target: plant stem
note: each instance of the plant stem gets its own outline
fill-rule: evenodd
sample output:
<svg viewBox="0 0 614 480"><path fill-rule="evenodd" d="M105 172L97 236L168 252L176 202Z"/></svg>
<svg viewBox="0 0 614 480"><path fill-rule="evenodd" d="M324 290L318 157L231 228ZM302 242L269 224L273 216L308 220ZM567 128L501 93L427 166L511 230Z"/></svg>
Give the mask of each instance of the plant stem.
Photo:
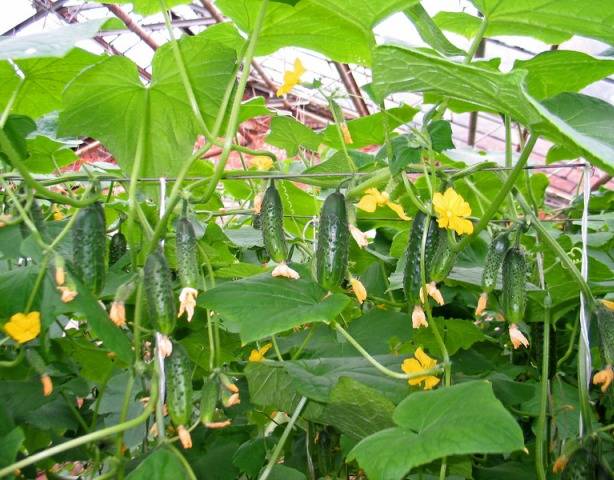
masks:
<svg viewBox="0 0 614 480"><path fill-rule="evenodd" d="M262 2L250 36L243 62L243 67L234 99L231 108L222 152L218 161L216 167L203 196L202 202L206 203L210 198L214 192L217 185L223 174L231 149L233 142L233 138L236 132L238 126L240 109L243 95L249 76L251 63L254 56L256 45L260 30L263 24L269 0L263 0Z"/></svg>
<svg viewBox="0 0 614 480"><path fill-rule="evenodd" d="M389 180L391 176L390 168L386 167L374 172L373 176L370 177L351 189L347 193L346 198L353 199L359 197L363 192L369 188L374 187L379 184Z"/></svg>
<svg viewBox="0 0 614 480"><path fill-rule="evenodd" d="M531 135L516 164L510 173L506 181L488 208L486 212L474 228L473 234L466 236L454 246L454 250L458 252L462 250L471 240L475 236L479 234L489 223L492 218L496 213L504 200L513 187L524 166L527 162L531 152L538 138L536 135Z"/></svg>
<svg viewBox="0 0 614 480"><path fill-rule="evenodd" d="M471 44L463 61L464 64L469 64L472 60L476 53L488 27L488 20L485 18L483 18L478 31L473 39Z"/></svg>
<svg viewBox="0 0 614 480"><path fill-rule="evenodd" d="M12 94L4 109L0 118L0 129L3 129L14 104L25 82L25 79L20 77L19 82Z"/></svg>
<svg viewBox="0 0 614 480"><path fill-rule="evenodd" d="M50 255L46 254L43 258L39 266L39 271L36 278L28 299L24 312L30 312L32 308L35 299L41 286L47 271L47 267L49 262Z"/></svg>
<svg viewBox="0 0 614 480"><path fill-rule="evenodd" d="M0 478L13 474L16 470L21 469L53 456L60 453L94 441L98 441L102 439L130 429L135 427L146 421L151 414L156 403L157 389L157 379L155 376L152 380L150 400L141 415L125 422L90 433L36 453L10 465L0 469Z"/></svg>
<svg viewBox="0 0 614 480"><path fill-rule="evenodd" d="M568 273L576 282L588 300L593 304L594 298L587 283L584 279L581 274L560 245L551 235L540 221L535 215L523 196L518 190L515 195L517 201L528 217L530 217L532 226L536 229L538 233L544 242L559 259Z"/></svg>
<svg viewBox="0 0 614 480"><path fill-rule="evenodd" d="M546 480L546 469L547 465L546 458L546 422L548 398L549 370L550 332L550 317L552 300L547 290L546 291L544 314L544 320L542 362L540 385L540 405L536 428L536 446L535 459L537 472L539 480Z"/></svg>
<svg viewBox="0 0 614 480"><path fill-rule="evenodd" d="M173 452L184 468L189 480L198 480L191 466L187 460L176 447L169 443L166 448Z"/></svg>
<svg viewBox="0 0 614 480"><path fill-rule="evenodd" d="M431 369L421 371L408 374L404 373L395 372L389 369L380 363L367 352L339 323L335 323L334 328L345 337L348 342L373 366L382 373L392 378L406 380L422 376L435 375L441 373L443 369L442 366L438 366Z"/></svg>
<svg viewBox="0 0 614 480"><path fill-rule="evenodd" d="M265 468L259 477L259 480L266 480L269 476L274 466L275 466L283 448L296 422L308 399L303 396L300 400L282 434Z"/></svg>

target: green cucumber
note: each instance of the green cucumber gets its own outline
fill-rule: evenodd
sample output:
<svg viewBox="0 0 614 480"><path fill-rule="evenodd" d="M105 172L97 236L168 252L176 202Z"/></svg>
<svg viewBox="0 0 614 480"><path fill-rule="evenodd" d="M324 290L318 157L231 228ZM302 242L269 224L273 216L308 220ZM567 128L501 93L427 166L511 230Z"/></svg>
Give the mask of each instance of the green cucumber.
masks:
<svg viewBox="0 0 614 480"><path fill-rule="evenodd" d="M187 287L197 289L201 286L201 278L200 263L198 259L198 247L195 232L191 222L186 217L182 217L177 221L176 228L176 255L177 269L180 282L183 288Z"/></svg>
<svg viewBox="0 0 614 480"><path fill-rule="evenodd" d="M442 281L448 276L454 265L457 256L457 252L453 250L452 246L448 237L448 232L443 229L439 229L437 236L437 245L434 253L430 270L430 277L431 281L438 282Z"/></svg>
<svg viewBox="0 0 614 480"><path fill-rule="evenodd" d="M404 271L403 284L405 295L407 300L410 305L415 305L419 303L420 299L419 295L422 283L420 266L422 238L425 226L426 215L419 211L415 216L412 226L406 251L406 262ZM433 257L438 241L439 229L432 217L429 222L425 248L425 273L427 284L430 280L429 272Z"/></svg>
<svg viewBox="0 0 614 480"><path fill-rule="evenodd" d="M200 420L205 425L213 421L214 415L215 413L219 395L219 383L214 380L205 378L201 392L200 409Z"/></svg>
<svg viewBox="0 0 614 480"><path fill-rule="evenodd" d="M510 247L510 232L504 232L494 237L492 240L486 255L482 278L482 288L484 292L490 293L495 289L498 275L506 255Z"/></svg>
<svg viewBox="0 0 614 480"><path fill-rule="evenodd" d="M599 302L597 302L595 312L600 339L600 344L602 359L603 366L609 365L614 366L614 312L613 312Z"/></svg>
<svg viewBox="0 0 614 480"><path fill-rule="evenodd" d="M270 257L277 263L286 262L288 254L288 249L283 228L283 205L279 194L273 183L267 189L264 196L261 209L261 223L264 245Z"/></svg>
<svg viewBox="0 0 614 480"><path fill-rule="evenodd" d="M321 287L327 290L340 286L345 277L347 269L349 249L349 234L345 198L340 192L334 192L327 197L321 210L316 253L316 278Z"/></svg>
<svg viewBox="0 0 614 480"><path fill-rule="evenodd" d="M73 252L73 262L77 276L90 291L97 295L101 292L104 285L106 272L106 261L105 257L106 247L106 225L103 206L98 201L88 206L79 210L72 232Z"/></svg>
<svg viewBox="0 0 614 480"><path fill-rule="evenodd" d="M192 367L188 356L182 345L174 342L172 354L165 359L165 372L166 378L167 404L168 412L173 423L177 427L191 424L192 406L192 397L193 393L191 375L192 377Z"/></svg>
<svg viewBox="0 0 614 480"><path fill-rule="evenodd" d="M164 255L161 251L154 251L147 258L144 269L144 284L150 317L158 331L166 335L170 335L175 327L176 317L176 312L171 273Z"/></svg>
<svg viewBox="0 0 614 480"><path fill-rule="evenodd" d="M503 305L505 318L510 323L517 323L523 320L526 307L526 273L527 269L525 255L522 249L518 247L513 247L506 253L503 263Z"/></svg>
<svg viewBox="0 0 614 480"><path fill-rule="evenodd" d="M127 251L127 240L124 234L120 230L111 237L109 245L109 266L113 265L119 261Z"/></svg>

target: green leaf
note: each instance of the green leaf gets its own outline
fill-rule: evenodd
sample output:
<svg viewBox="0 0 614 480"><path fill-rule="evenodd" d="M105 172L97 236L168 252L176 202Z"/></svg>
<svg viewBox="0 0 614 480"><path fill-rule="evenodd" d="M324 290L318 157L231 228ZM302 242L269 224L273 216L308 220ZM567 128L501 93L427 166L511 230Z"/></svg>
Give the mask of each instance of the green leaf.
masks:
<svg viewBox="0 0 614 480"><path fill-rule="evenodd" d="M440 153L441 151L455 148L452 138L452 132L451 123L445 120L438 120L428 123L427 130L431 138L431 145L433 150Z"/></svg>
<svg viewBox="0 0 614 480"><path fill-rule="evenodd" d="M379 391L384 396L394 402L398 402L407 395L409 384L405 381L384 376L364 358L357 356L353 357L325 358L309 359L283 362L285 367L293 380L293 385L300 394L317 401L322 402L330 402L330 393L341 377L349 377ZM394 355L382 355L374 357L383 365L400 373L400 368L404 358Z"/></svg>
<svg viewBox="0 0 614 480"><path fill-rule="evenodd" d="M376 390L348 377L341 377L331 392L330 397L330 402L324 410L323 421L337 428L343 433L354 439L359 440L380 430L394 426L392 416L395 406L391 401Z"/></svg>
<svg viewBox="0 0 614 480"><path fill-rule="evenodd" d="M26 138L30 133L36 129L36 123L28 117L21 115L10 115L5 124L3 129L13 147L22 159L25 159L28 155ZM4 154L0 148L0 158L4 158L8 163L8 158L5 153Z"/></svg>
<svg viewBox="0 0 614 480"><path fill-rule="evenodd" d="M226 323L237 329L244 344L265 338L273 334L283 332L306 323L319 322L331 322L346 307L350 300L347 296L339 294L329 295L315 283L307 279L291 280L283 278L274 278L268 273L226 283L204 293L199 299L198 303L219 313Z"/></svg>
<svg viewBox="0 0 614 480"><path fill-rule="evenodd" d="M444 95L450 98L477 105L482 110L496 113L500 112L509 114L515 119L525 124L530 124L539 120L538 114L525 97L521 86L527 73L520 71L501 73L490 69L457 63L421 50L388 45L375 48L373 70L373 91L381 99L392 93L399 92L414 91Z"/></svg>
<svg viewBox="0 0 614 480"><path fill-rule="evenodd" d="M412 329L407 327L411 321L410 316L404 313L375 308L369 311L359 318L351 322L348 328L349 333L372 355L383 355L393 353L397 345L410 340L413 334ZM375 326L379 335L373 335L373 330ZM407 243L405 240L404 248Z"/></svg>
<svg viewBox="0 0 614 480"><path fill-rule="evenodd" d="M267 450L274 448L274 440L268 436L263 438L250 439L239 447L235 453L232 459L233 464L249 477L255 477L263 466L266 459Z"/></svg>
<svg viewBox="0 0 614 480"><path fill-rule="evenodd" d="M257 96L249 99L241 104L239 116L239 123L241 123L252 118L260 116L268 116L273 115L273 112L266 106L266 102L263 96Z"/></svg>
<svg viewBox="0 0 614 480"><path fill-rule="evenodd" d="M10 37L6 39L0 40L0 60L42 57L56 57L65 55L68 51L72 49L77 42L91 38L97 33L100 27L107 19L104 18L71 25L66 25L49 32L20 36Z"/></svg>
<svg viewBox="0 0 614 480"><path fill-rule="evenodd" d="M282 464L277 464L273 466L273 467L268 477L269 480L306 480L305 474L295 469Z"/></svg>
<svg viewBox="0 0 614 480"><path fill-rule="evenodd" d="M542 207L544 204L546 190L549 184L549 180L547 175L543 173L535 173L530 176L531 189L538 207ZM521 181L517 183L516 187L526 198L530 198L526 186L526 182Z"/></svg>
<svg viewBox="0 0 614 480"><path fill-rule="evenodd" d="M438 52L447 56L463 56L467 53L458 48L450 42L429 15L421 4L417 4L403 11L405 15L412 21L422 40Z"/></svg>
<svg viewBox="0 0 614 480"><path fill-rule="evenodd" d="M153 61L152 83L146 88L140 81L136 65L125 57L111 57L86 70L67 87L64 94L65 110L60 113L59 135L90 136L101 141L115 157L126 176L130 173L137 149L139 133L143 127L145 135L144 162L141 176L173 176L190 156L199 130L186 95L171 49L172 45L168 43L156 51ZM232 50L198 36L182 38L179 44L196 97L207 124L212 125L223 97L227 84L232 77L235 65L235 54Z"/></svg>
<svg viewBox="0 0 614 480"><path fill-rule="evenodd" d="M87 66L91 65L102 58L80 49L73 49L65 56L61 58L36 58L19 60L15 62L23 74L23 82L12 109L12 113L26 115L34 119L52 111L62 109L62 92L68 83ZM4 109L8 101L12 96L18 81L15 71L7 62L0 62L0 110Z"/></svg>
<svg viewBox="0 0 614 480"><path fill-rule="evenodd" d="M484 453L507 453L524 448L522 431L512 416L494 396L490 383L483 381L474 381L436 390L414 393L396 407L393 418L398 427L387 429L366 438L356 445L347 457L349 461L356 459L371 480L390 480L401 479L414 468L445 456Z"/></svg>
<svg viewBox="0 0 614 480"><path fill-rule="evenodd" d="M144 16L148 16L160 12L162 9L160 0L113 0L107 3L118 4L133 4L136 12ZM189 3L189 0L164 0L164 5L167 10L175 6Z"/></svg>
<svg viewBox="0 0 614 480"><path fill-rule="evenodd" d="M33 139L27 140L27 147L30 155L24 162L30 171L34 173L50 173L62 167L75 162L78 158L74 151L67 145L63 143L55 141L45 136L38 136Z"/></svg>
<svg viewBox="0 0 614 480"><path fill-rule="evenodd" d="M5 272L0 275L0 318L8 320L14 313L24 312L29 297L32 290L39 270L37 266L30 265L28 266ZM36 303L33 308L36 309Z"/></svg>
<svg viewBox="0 0 614 480"><path fill-rule="evenodd" d="M408 122L414 117L418 110L408 105L401 106L367 116L348 121L347 125L351 135L353 143L348 146L354 149L360 148L371 145L380 145L384 143L386 131L384 127L385 123L385 116L387 117L389 132L400 126ZM326 144L336 149L341 149L341 145L337 130L335 125L329 125L322 133L321 142Z"/></svg>
<svg viewBox="0 0 614 480"><path fill-rule="evenodd" d="M389 167L392 175L395 175L402 171L408 164L418 164L421 159L421 153L422 149L418 146L413 134L406 134L393 138L391 141L393 156L389 161Z"/></svg>
<svg viewBox="0 0 614 480"><path fill-rule="evenodd" d="M162 447L149 454L126 478L126 480L150 480L154 478L171 478L179 480L188 480L191 478L186 471L182 463L175 453L166 447Z"/></svg>
<svg viewBox="0 0 614 480"><path fill-rule="evenodd" d="M600 99L577 93L562 93L541 103L531 100L534 105L544 118L548 120L553 127L540 125L538 129L551 139L581 149L592 164L610 174L614 174L614 106Z"/></svg>
<svg viewBox="0 0 614 480"><path fill-rule="evenodd" d="M477 33L480 27L481 19L479 18L464 12L454 12L440 11L432 18L436 26L443 30L455 33L469 39L473 38Z"/></svg>
<svg viewBox="0 0 614 480"><path fill-rule="evenodd" d="M469 349L473 344L485 340L485 337L481 330L469 320L434 318L442 334L449 355L453 355L461 349ZM441 353L437 342L430 329L420 329L413 333L412 341L417 346L422 346L428 350L434 356L441 357Z"/></svg>
<svg viewBox="0 0 614 480"><path fill-rule="evenodd" d="M557 95L564 92L576 92L593 83L614 73L614 59L599 59L581 52L564 50L543 52L528 60L515 60L514 69L528 71L527 80L527 89L530 95L539 100Z"/></svg>
<svg viewBox="0 0 614 480"><path fill-rule="evenodd" d="M15 460L18 452L21 447L25 437L24 433L21 427L16 427L0 439L0 465L6 466L12 464Z"/></svg>
<svg viewBox="0 0 614 480"><path fill-rule="evenodd" d="M244 371L248 384L250 399L252 403L265 407L272 407L286 411L292 411L298 403L301 397L297 392L293 385L293 380L282 365L256 362L249 362Z"/></svg>
<svg viewBox="0 0 614 480"><path fill-rule="evenodd" d="M551 44L560 44L575 35L596 39L614 45L614 30L611 25L614 18L614 4L609 0L593 0L588 9L584 3L573 0L559 0L555 2L548 0L472 0L478 9L482 12L489 22L489 27L486 32L486 36L511 35L519 35L530 36Z"/></svg>
<svg viewBox="0 0 614 480"><path fill-rule="evenodd" d="M270 144L279 148L285 149L289 158L297 155L298 151L301 146L313 151L316 151L321 141L319 135L310 128L291 117L285 116L278 116L271 119L270 132L266 139L266 143Z"/></svg>
<svg viewBox="0 0 614 480"><path fill-rule="evenodd" d="M257 56L269 55L281 48L291 46L300 47L317 51L336 61L361 64L370 64L371 48L376 44L372 30L375 25L393 13L418 2L414 0L347 0L340 2L333 0L301 0L294 6L277 3L269 4L264 23L259 36L256 51ZM251 32L262 2L257 0L218 0L215 4L245 32Z"/></svg>

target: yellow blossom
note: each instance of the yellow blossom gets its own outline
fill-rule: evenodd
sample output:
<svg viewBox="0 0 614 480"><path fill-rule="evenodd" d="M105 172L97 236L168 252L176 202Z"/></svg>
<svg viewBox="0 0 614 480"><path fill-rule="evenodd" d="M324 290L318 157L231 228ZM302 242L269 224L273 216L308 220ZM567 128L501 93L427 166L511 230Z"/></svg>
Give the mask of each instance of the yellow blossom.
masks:
<svg viewBox="0 0 614 480"><path fill-rule="evenodd" d="M179 296L180 306L179 308L178 317L182 317L183 313L187 313L187 319L190 323L194 314L196 303L196 299L198 294L198 290L190 287L184 287L181 291Z"/></svg>
<svg viewBox="0 0 614 480"><path fill-rule="evenodd" d="M368 246L369 240L366 233L362 232L359 228L352 224L349 225L349 230L352 236L360 248L364 248Z"/></svg>
<svg viewBox="0 0 614 480"><path fill-rule="evenodd" d="M478 303L476 307L475 314L477 316L481 316L485 309L486 309L488 298L488 294L487 292L483 292L480 296L478 300Z"/></svg>
<svg viewBox="0 0 614 480"><path fill-rule="evenodd" d="M21 313L14 314L4 326L5 332L18 343L22 344L34 339L40 334L41 325L40 316L40 312L35 311L27 314Z"/></svg>
<svg viewBox="0 0 614 480"><path fill-rule="evenodd" d="M406 220L410 219L405 213L402 206L399 204L391 201L387 192L380 192L375 188L369 188L357 204L357 208L370 213L375 212L377 207L386 206L395 212L401 219Z"/></svg>
<svg viewBox="0 0 614 480"><path fill-rule="evenodd" d="M114 300L111 305L110 311L109 313L109 317L117 327L122 327L126 325L125 305L123 301Z"/></svg>
<svg viewBox="0 0 614 480"><path fill-rule="evenodd" d="M435 282L431 282L426 285L426 291L428 295L432 298L441 306L445 305L445 301L440 291L437 287ZM424 293L421 287L419 294L421 302L424 303L425 299Z"/></svg>
<svg viewBox="0 0 614 480"><path fill-rule="evenodd" d="M565 455L561 455L554 462L552 470L554 474L558 474L564 471L569 461L569 458Z"/></svg>
<svg viewBox="0 0 614 480"><path fill-rule="evenodd" d="M440 228L445 228L456 231L460 235L473 233L473 223L465 218L471 215L471 209L468 203L452 188L448 188L443 195L439 191L433 195L433 205L437 218L438 224Z"/></svg>
<svg viewBox="0 0 614 480"><path fill-rule="evenodd" d="M260 362L265 359L265 355L272 347L272 343L268 343L257 349L253 349L250 354L248 360L248 361L253 362Z"/></svg>
<svg viewBox="0 0 614 480"><path fill-rule="evenodd" d="M56 221L60 221L64 219L65 217L63 213L64 212L61 212L57 206L54 206L53 211L53 219Z"/></svg>
<svg viewBox="0 0 614 480"><path fill-rule="evenodd" d="M300 83L301 76L306 72L299 58L296 58L294 64L294 70L289 70L284 73L284 80L283 84L279 87L276 93L277 97L282 96L290 92L296 85Z"/></svg>
<svg viewBox="0 0 614 480"><path fill-rule="evenodd" d="M52 380L50 376L46 374L45 374L40 377L40 378L43 388L43 395L46 397L51 395L53 391L53 384Z"/></svg>
<svg viewBox="0 0 614 480"><path fill-rule="evenodd" d="M183 425L180 425L177 429L177 431L180 441L181 444L184 449L188 449L192 447L192 441L190 433Z"/></svg>
<svg viewBox="0 0 614 480"><path fill-rule="evenodd" d="M366 300L367 296L367 291L361 281L353 277L350 280L351 287L355 296L360 304L361 304Z"/></svg>
<svg viewBox="0 0 614 480"><path fill-rule="evenodd" d="M596 373L593 377L593 384L597 385L601 384L601 391L604 392L606 391L614 380L614 370L611 365L607 365L604 369Z"/></svg>
<svg viewBox="0 0 614 480"><path fill-rule="evenodd" d="M529 348L529 341L524 335L518 328L516 324L511 324L509 328L509 335L513 345L514 349L518 349L520 346L524 346L525 348Z"/></svg>
<svg viewBox="0 0 614 480"><path fill-rule="evenodd" d="M64 303L70 303L78 294L78 292L67 286L59 286L57 288L61 295L61 301Z"/></svg>
<svg viewBox="0 0 614 480"><path fill-rule="evenodd" d="M253 209L254 213L258 214L260 213L264 195L262 192L260 192L256 194L256 195L253 202Z"/></svg>
<svg viewBox="0 0 614 480"><path fill-rule="evenodd" d="M299 279L300 277L299 273L294 270L288 266L285 262L282 262L273 269L272 274L273 277L283 277L295 280Z"/></svg>
<svg viewBox="0 0 614 480"><path fill-rule="evenodd" d="M423 308L419 305L415 305L412 312L412 328L417 329L423 327L428 327L428 322L425 315Z"/></svg>
<svg viewBox="0 0 614 480"><path fill-rule="evenodd" d="M352 144L353 140L350 132L347 123L343 123L339 125L342 133L344 143L347 144Z"/></svg>
<svg viewBox="0 0 614 480"><path fill-rule="evenodd" d="M607 300L605 299L601 299L600 302L608 309L612 311L614 311L614 301Z"/></svg>
<svg viewBox="0 0 614 480"><path fill-rule="evenodd" d="M417 373L434 368L437 364L436 360L429 357L419 346L414 353L414 358L405 359L401 367L406 374ZM426 390L430 390L440 382L440 379L432 375L423 375L408 379L408 383L413 386L423 383L423 388Z"/></svg>
<svg viewBox="0 0 614 480"><path fill-rule="evenodd" d="M273 161L271 157L263 155L259 155L251 158L250 163L250 167L254 167L258 170L262 170L266 171L271 169L273 165Z"/></svg>

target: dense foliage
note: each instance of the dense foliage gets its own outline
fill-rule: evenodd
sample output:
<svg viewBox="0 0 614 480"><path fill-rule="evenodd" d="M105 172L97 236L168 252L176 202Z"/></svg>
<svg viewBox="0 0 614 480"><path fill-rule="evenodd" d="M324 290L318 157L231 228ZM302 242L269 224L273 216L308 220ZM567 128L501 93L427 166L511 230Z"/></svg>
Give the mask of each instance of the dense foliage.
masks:
<svg viewBox="0 0 614 480"><path fill-rule="evenodd" d="M125 57L94 55L73 46L105 27L100 21L64 27L48 33L0 40L0 191L2 203L0 252L0 477L95 478L309 479L500 478L611 478L614 467L612 380L614 359L614 193L603 187L556 210L545 203L548 176L525 168L538 138L552 142L547 162L582 159L610 174L614 173L614 106L578 91L614 72L611 48L599 58L565 48L548 50L501 73L498 59L473 59L483 38L505 35L528 36L554 46L578 35L614 46L614 4L609 0L471 0L482 15L443 11L432 19L416 0L219 0L215 3L232 22L212 26L199 35L169 41L155 52L151 83L142 84L137 66ZM362 88L381 110L353 121L343 119L342 94L326 95L332 123L320 132L268 109L263 98L243 99L253 59L289 46L315 50L331 60L371 67L374 81ZM501 115L505 123L506 153L456 150L446 110L458 112L482 111ZM398 11L406 15L430 49L376 43L372 28ZM235 144L238 125L254 117L271 117L267 143L286 151L286 159ZM80 172L60 172L75 161L75 138L98 139L118 163L82 165ZM420 124L410 123L417 110L406 105L385 110L384 99L395 92L420 92L429 106ZM300 83L317 91L321 83L297 60L277 93L284 96ZM133 0L137 13L165 12L183 0ZM445 29L471 39L466 52L446 39ZM512 152L512 131L522 131L519 152ZM230 154L239 156L244 169L228 169ZM222 151L214 163L203 156L214 147ZM359 149L378 145L376 154Z"/></svg>

